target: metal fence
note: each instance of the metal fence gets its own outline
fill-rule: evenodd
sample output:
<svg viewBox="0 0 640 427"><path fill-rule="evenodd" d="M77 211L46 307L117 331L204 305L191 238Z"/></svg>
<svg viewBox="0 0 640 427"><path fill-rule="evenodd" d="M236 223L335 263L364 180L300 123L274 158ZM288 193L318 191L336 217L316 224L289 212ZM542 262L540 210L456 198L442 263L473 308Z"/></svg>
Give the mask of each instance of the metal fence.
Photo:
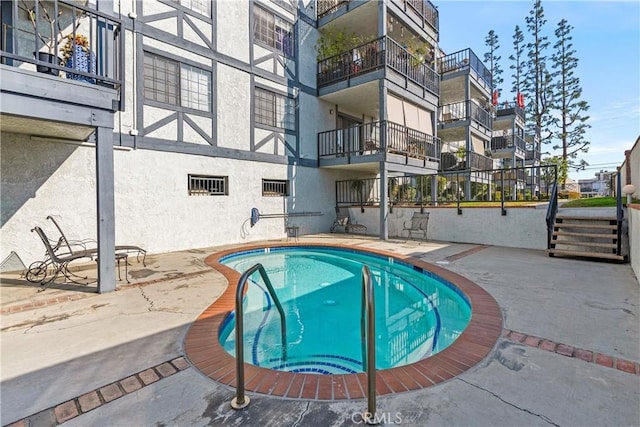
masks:
<svg viewBox="0 0 640 427"><path fill-rule="evenodd" d="M528 202L549 199L551 184L557 180L555 165L544 166L527 166L513 168L447 172L429 175L417 175L389 177L387 183L387 195L390 205L425 205L457 202L462 201L519 201ZM380 178L367 178L336 181L336 201L338 206L358 205L362 207L380 205Z"/></svg>

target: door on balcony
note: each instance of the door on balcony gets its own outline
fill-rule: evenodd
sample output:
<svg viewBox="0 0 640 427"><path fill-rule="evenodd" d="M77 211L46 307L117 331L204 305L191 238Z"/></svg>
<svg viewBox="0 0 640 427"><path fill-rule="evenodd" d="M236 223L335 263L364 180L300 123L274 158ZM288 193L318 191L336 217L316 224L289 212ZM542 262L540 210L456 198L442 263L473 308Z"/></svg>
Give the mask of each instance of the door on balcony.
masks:
<svg viewBox="0 0 640 427"><path fill-rule="evenodd" d="M360 150L360 148L362 121L345 115L338 115L337 120L337 127L342 130L338 134L338 153L349 153L354 154Z"/></svg>

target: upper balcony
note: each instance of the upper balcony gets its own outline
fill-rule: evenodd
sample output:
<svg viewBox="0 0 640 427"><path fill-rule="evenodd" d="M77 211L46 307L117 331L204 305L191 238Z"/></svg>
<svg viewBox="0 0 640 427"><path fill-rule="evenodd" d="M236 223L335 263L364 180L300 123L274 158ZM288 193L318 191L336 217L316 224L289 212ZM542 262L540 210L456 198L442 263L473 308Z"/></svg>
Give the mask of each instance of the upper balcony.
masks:
<svg viewBox="0 0 640 427"><path fill-rule="evenodd" d="M441 129L444 126L449 127L457 125L468 126L474 123L482 127L486 131L492 131L493 117L490 111L483 108L473 101L462 101L441 106L439 120Z"/></svg>
<svg viewBox="0 0 640 427"><path fill-rule="evenodd" d="M482 62L471 49L466 49L444 56L438 59L438 72L445 78L456 76L460 73L465 74L471 74L479 84L488 91L491 91L492 85L492 76L491 72Z"/></svg>
<svg viewBox="0 0 640 427"><path fill-rule="evenodd" d="M526 154L526 144L524 139L517 135L503 135L501 136L492 137L490 145L491 149L492 157L497 158L504 158L511 157L512 153L515 153L516 157L519 158L524 159Z"/></svg>
<svg viewBox="0 0 640 427"><path fill-rule="evenodd" d="M397 6L398 11L402 11L414 22L420 27L424 28L429 27L436 35L439 31L439 13L437 8L428 0L392 0L392 3ZM334 14L338 15L346 13L364 3L362 0L317 0L317 18L320 22L324 18Z"/></svg>
<svg viewBox="0 0 640 427"><path fill-rule="evenodd" d="M420 131L389 121L380 121L353 126L343 129L337 129L318 133L318 156L320 160L320 166L337 166L357 163L358 164L371 163L376 171L379 167L379 162L384 161L418 167L435 169L440 158L441 144L440 139ZM381 135L386 135L386 146L383 142Z"/></svg>
<svg viewBox="0 0 640 427"><path fill-rule="evenodd" d="M524 109L519 106L516 102L512 102L504 101L506 102L499 103L496 107L496 115L498 119L502 117L515 116L519 117L523 122L525 119L525 113Z"/></svg>
<svg viewBox="0 0 640 427"><path fill-rule="evenodd" d="M483 155L472 151L467 151L463 148L455 152L442 152L439 171L462 171L475 170L484 171L493 169L493 159Z"/></svg>
<svg viewBox="0 0 640 427"><path fill-rule="evenodd" d="M333 89L338 90L382 78L398 78L404 81L403 87L409 88L413 85L436 96L439 94L439 75L419 58L411 54L399 44L389 37L385 36L371 41L331 57L318 61L317 84L319 89L341 83ZM322 95L328 91L319 91ZM364 78L367 74L369 78Z"/></svg>
<svg viewBox="0 0 640 427"><path fill-rule="evenodd" d="M124 40L121 21L105 13L80 5L85 2L57 0L11 2L11 13L3 13L0 52L3 76L24 80L32 72L34 82L44 82L46 77L50 89L46 96L59 100L77 104L108 103L106 108L114 111L120 108L120 91L123 85ZM22 90L28 91L30 83L24 82L23 88L14 88L17 94ZM92 99L93 95L101 91L97 99Z"/></svg>

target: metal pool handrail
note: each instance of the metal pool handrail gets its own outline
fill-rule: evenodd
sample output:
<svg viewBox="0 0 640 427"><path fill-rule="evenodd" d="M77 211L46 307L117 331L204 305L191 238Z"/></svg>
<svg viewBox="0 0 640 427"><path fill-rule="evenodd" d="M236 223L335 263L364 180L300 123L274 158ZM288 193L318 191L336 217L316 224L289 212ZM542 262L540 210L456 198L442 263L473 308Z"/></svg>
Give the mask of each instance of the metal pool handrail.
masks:
<svg viewBox="0 0 640 427"><path fill-rule="evenodd" d="M375 305L373 284L368 266L364 265L362 271L362 294L361 317L361 338L363 369L366 373L368 382L367 391L367 395L368 405L367 412L364 416L364 421L368 424L376 424L376 375L375 352Z"/></svg>
<svg viewBox="0 0 640 427"><path fill-rule="evenodd" d="M259 272L268 289L269 294L273 299L281 319L282 355L283 362L286 362L287 357L286 344L286 321L284 311L267 274L262 264L257 263L243 273L239 280L236 292L235 311L236 315L235 336L236 364L236 396L231 402L232 409L241 409L249 405L250 401L249 397L245 396L244 381L244 354L243 331L243 318L242 303L246 284L250 276L257 271Z"/></svg>

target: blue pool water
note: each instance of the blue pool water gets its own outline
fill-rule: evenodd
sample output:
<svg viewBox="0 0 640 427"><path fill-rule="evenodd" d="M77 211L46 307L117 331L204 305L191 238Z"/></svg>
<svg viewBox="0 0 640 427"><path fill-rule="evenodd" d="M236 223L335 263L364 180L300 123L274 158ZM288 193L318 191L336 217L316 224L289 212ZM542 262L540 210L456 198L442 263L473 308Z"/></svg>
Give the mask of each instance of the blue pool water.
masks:
<svg viewBox="0 0 640 427"><path fill-rule="evenodd" d="M369 266L374 285L376 321L376 363L378 370L412 363L441 351L453 342L467 326L471 316L470 305L465 296L454 286L432 274L412 265L390 258L351 250L321 247L296 247L263 249L233 254L222 259L222 263L242 273L259 262L264 266L285 312L287 331L287 361L282 360L280 316L257 272L251 278L244 304L244 328L245 362L262 367L287 371L324 374L337 374L362 372L361 319L362 265ZM232 312L224 322L219 341L229 353L235 355L235 316Z"/></svg>

